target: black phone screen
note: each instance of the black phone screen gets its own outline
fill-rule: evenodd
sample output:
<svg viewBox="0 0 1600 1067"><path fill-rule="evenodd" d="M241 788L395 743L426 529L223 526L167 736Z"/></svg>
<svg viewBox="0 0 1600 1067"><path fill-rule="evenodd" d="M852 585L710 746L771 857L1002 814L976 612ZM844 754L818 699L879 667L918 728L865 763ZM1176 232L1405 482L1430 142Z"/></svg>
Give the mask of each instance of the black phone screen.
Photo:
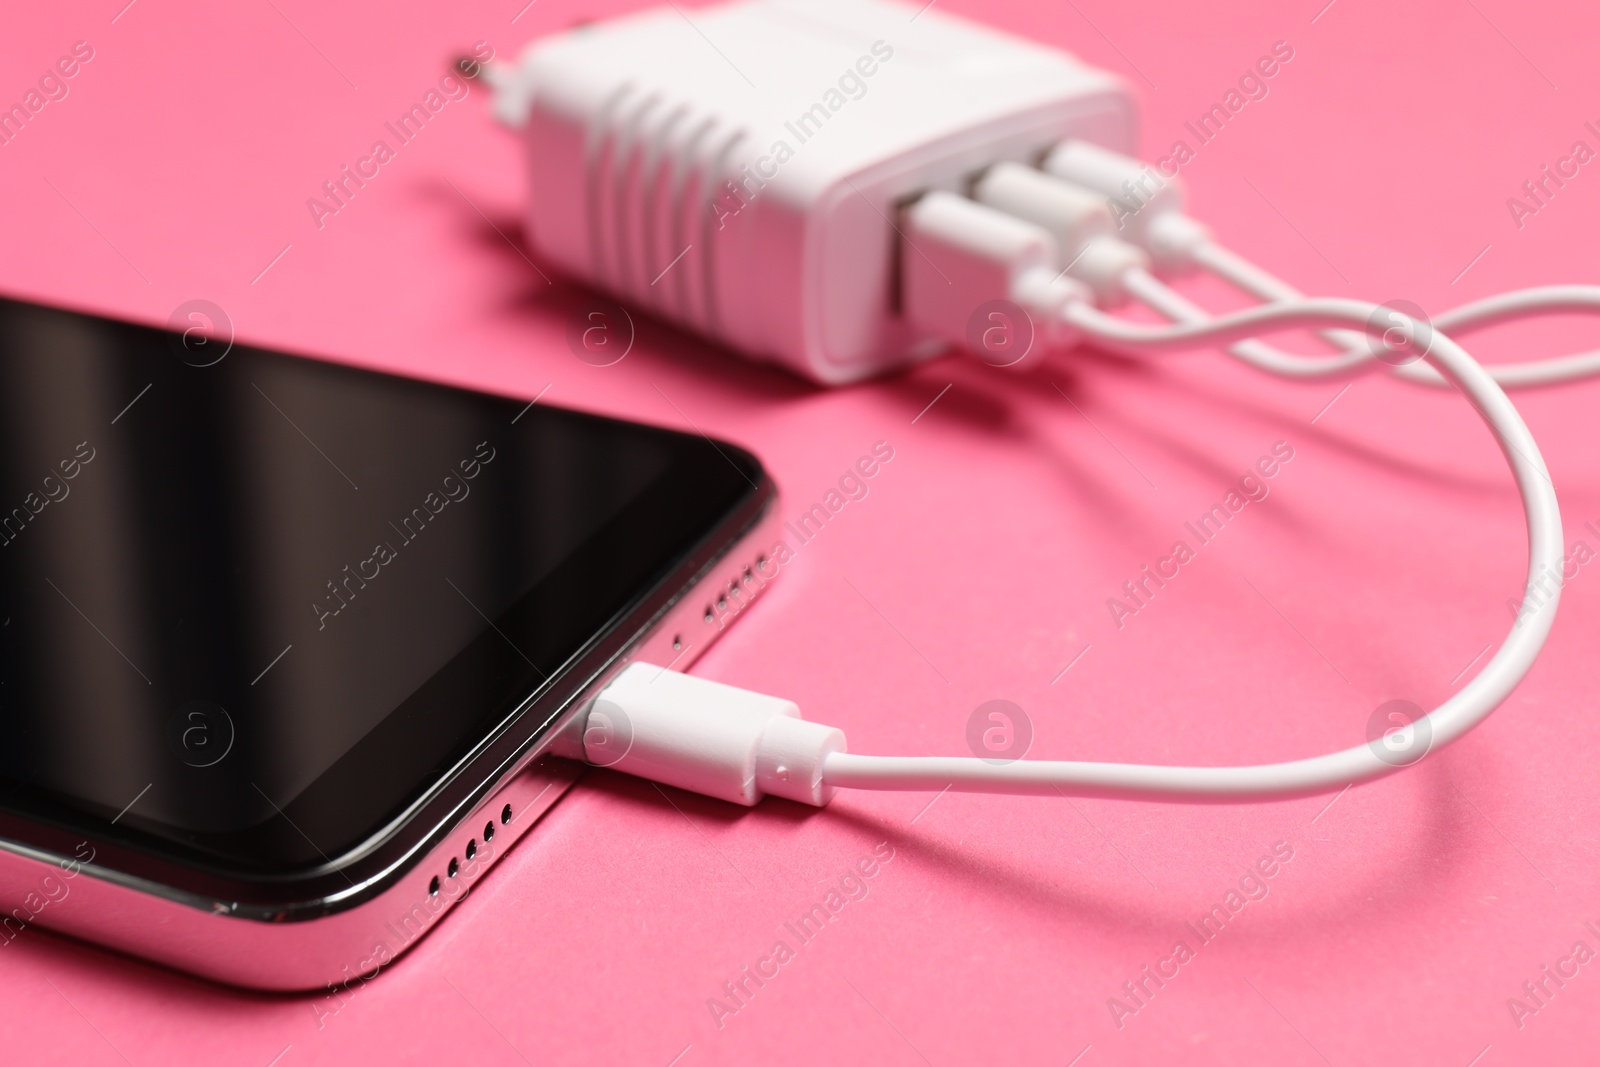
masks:
<svg viewBox="0 0 1600 1067"><path fill-rule="evenodd" d="M0 299L0 809L71 825L114 826L136 845L168 843L230 864L279 868L334 855L372 833L539 687L751 493L762 474L752 456L708 439L268 351Z"/></svg>

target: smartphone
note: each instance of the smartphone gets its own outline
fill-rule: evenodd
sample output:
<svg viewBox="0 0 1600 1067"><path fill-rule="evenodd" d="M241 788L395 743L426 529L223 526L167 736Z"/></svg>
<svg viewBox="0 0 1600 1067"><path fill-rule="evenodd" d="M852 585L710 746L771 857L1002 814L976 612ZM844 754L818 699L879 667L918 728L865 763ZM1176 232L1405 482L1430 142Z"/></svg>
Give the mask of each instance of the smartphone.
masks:
<svg viewBox="0 0 1600 1067"><path fill-rule="evenodd" d="M425 935L584 770L571 734L579 712L612 675L634 659L683 669L719 635L771 577L776 488L754 455L723 441L236 344L219 308L194 301L165 329L0 298L0 951L45 927L230 984L283 991L346 984L381 971Z"/></svg>

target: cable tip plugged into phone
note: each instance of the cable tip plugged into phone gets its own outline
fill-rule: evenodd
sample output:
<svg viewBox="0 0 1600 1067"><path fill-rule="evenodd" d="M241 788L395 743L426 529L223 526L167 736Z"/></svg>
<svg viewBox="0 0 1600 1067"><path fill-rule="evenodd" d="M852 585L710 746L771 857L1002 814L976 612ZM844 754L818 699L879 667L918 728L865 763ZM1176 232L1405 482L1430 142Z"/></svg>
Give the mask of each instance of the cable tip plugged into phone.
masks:
<svg viewBox="0 0 1600 1067"><path fill-rule="evenodd" d="M835 790L823 782L823 767L829 755L845 750L845 735L838 729L803 720L795 703L637 661L622 671L594 700L582 725L583 754L590 763L750 807L769 794L815 806L827 805Z"/></svg>

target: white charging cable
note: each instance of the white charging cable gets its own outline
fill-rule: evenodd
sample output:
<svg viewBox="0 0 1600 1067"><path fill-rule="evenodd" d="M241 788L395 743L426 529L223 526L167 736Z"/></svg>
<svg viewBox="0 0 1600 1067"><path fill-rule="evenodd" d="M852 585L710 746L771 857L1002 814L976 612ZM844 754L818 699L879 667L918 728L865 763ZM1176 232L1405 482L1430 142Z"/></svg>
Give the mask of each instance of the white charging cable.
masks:
<svg viewBox="0 0 1600 1067"><path fill-rule="evenodd" d="M1200 225L1164 226L1160 220L1184 219L1173 197L1149 205L1141 227L1126 229L1146 247L1134 245L1114 236L1115 224L1106 197L1061 177L1015 163L1002 163L991 168L972 185L973 201L1036 226L1053 238L1064 273L1085 283L1101 306L1114 306L1131 296L1176 322L1204 322L1210 314L1160 282L1148 269L1154 260L1170 270L1193 257L1210 239ZM1228 347L1229 354L1258 369L1289 378L1322 378L1362 372L1382 348L1366 342L1365 335L1341 330L1331 335L1348 351L1332 358L1296 356L1256 340L1241 340ZM1046 161L1108 184L1112 176L1105 171L1124 158L1093 146L1074 147L1069 159L1059 150ZM912 280L917 292L931 302L940 299L933 277L921 276ZM971 228L1000 226L999 219L980 220L969 207L960 223ZM944 196L933 196L921 210L924 214L952 212ZM1169 184L1161 192L1175 194L1177 186ZM956 303L945 314L960 313Z"/></svg>
<svg viewBox="0 0 1600 1067"><path fill-rule="evenodd" d="M1025 760L995 767L982 759L829 755L823 765L824 784L861 788L952 789L1020 793L1056 793L1150 799L1229 801L1289 797L1330 790L1388 774L1415 761L1395 761L1391 753L1370 742L1322 756L1274 764L1231 767L1155 766ZM1453 340L1437 334L1425 359L1468 399L1494 436L1510 467L1527 517L1529 541L1528 584L1562 559L1560 514L1553 486L1533 437L1500 386ZM1125 322L1079 302L1065 308L1066 319L1098 344L1137 354L1233 341L1268 330L1354 326L1369 330L1375 306L1352 300L1320 299L1274 304L1201 323L1156 328ZM1460 691L1411 725L1407 744L1431 750L1453 742L1490 714L1530 670L1553 624L1554 611L1542 611L1518 620L1488 664Z"/></svg>
<svg viewBox="0 0 1600 1067"><path fill-rule="evenodd" d="M1386 350L1386 346L1370 342L1367 335L1350 331L1327 331L1329 338L1339 341L1353 335L1360 342L1331 357L1310 357L1289 353L1262 341L1246 340L1236 342L1224 349L1228 354L1257 369L1280 377L1303 380L1344 377L1369 371L1378 353ZM1124 288L1139 301L1174 322L1199 323L1210 321L1212 315L1166 285L1147 271L1133 268L1123 279Z"/></svg>
<svg viewBox="0 0 1600 1067"><path fill-rule="evenodd" d="M1240 801L1291 797L1332 790L1391 773L1465 734L1500 705L1531 668L1553 624L1559 590L1541 609L1510 629L1496 654L1460 691L1405 728L1401 744L1414 758L1396 759L1393 748L1367 742L1330 754L1274 764L1208 767L1030 760L1001 763L979 758L878 756L848 753L842 731L802 720L791 703L639 663L629 668L597 697L584 724L584 750L592 762L746 805L769 793L820 806L838 789L939 790L1195 801ZM1143 326L1110 315L1090 305L1091 284L1053 273L1056 240L1043 228L954 194L934 193L905 210L905 235L918 254L905 256L904 294L909 313L930 316L919 324L959 341L967 327L947 310L1014 300L1053 329L1068 329L1102 346L1137 355L1242 342L1258 334L1289 329L1356 329L1368 334L1380 333L1378 306L1348 299L1301 299L1275 303L1216 318L1167 326ZM1562 561L1561 522L1555 493L1537 445L1522 418L1493 377L1448 336L1437 333L1423 358L1477 410L1507 459L1528 519L1528 585ZM1122 267L1122 275L1142 285L1143 267ZM1126 255L1106 253L1107 263Z"/></svg>
<svg viewBox="0 0 1600 1067"><path fill-rule="evenodd" d="M1213 240L1205 227L1183 213L1183 188L1176 179L1163 177L1146 164L1083 141L1067 141L1053 149L1041 163L1043 171L1072 187L1057 194L1063 199L1091 194L1116 207L1118 233L1150 253L1157 270L1173 274L1202 268L1257 299L1276 302L1304 299L1298 289ZM1569 285L1522 289L1471 302L1434 317L1430 330L1457 335L1526 317L1566 313L1600 315L1600 287ZM1340 329L1324 335L1340 352L1328 357L1298 356L1251 341L1231 348L1231 353L1265 371L1291 377L1309 378L1342 376L1370 361L1376 348L1361 334ZM1484 368L1505 388L1528 388L1563 384L1600 375L1600 350L1566 356ZM1178 321L1192 321L1206 313L1149 279L1127 279L1137 298ZM1419 384L1447 387L1449 383L1426 362L1393 365L1395 375Z"/></svg>
<svg viewBox="0 0 1600 1067"><path fill-rule="evenodd" d="M1527 317L1565 313L1600 314L1600 286L1567 285L1531 288L1499 294L1454 308L1435 317L1431 328L1456 335ZM1531 388L1564 384L1600 375L1600 350L1572 355L1486 367L1498 383L1507 388ZM1195 263L1255 297L1271 301L1292 301L1303 297L1296 289L1220 245L1208 242L1195 250ZM1426 364L1408 364L1394 368L1396 375L1421 384L1445 387L1449 384ZM1323 361L1334 365L1355 352L1347 346L1347 355Z"/></svg>

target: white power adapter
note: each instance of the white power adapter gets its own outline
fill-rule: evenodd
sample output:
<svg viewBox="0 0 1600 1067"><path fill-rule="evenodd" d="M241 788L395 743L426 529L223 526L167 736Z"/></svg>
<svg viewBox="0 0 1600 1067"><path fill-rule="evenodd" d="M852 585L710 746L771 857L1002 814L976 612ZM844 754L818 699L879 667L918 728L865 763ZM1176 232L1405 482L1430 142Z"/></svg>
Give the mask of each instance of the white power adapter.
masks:
<svg viewBox="0 0 1600 1067"><path fill-rule="evenodd" d="M869 377L943 351L951 339L904 315L900 259L920 253L902 243L897 214L909 200L933 190L965 192L986 169L1000 162L1038 163L1058 142L1075 139L1130 153L1136 142L1136 106L1120 80L1060 52L930 9L877 0L740 0L709 8L664 7L577 28L530 44L513 70L495 72L497 116L523 131L530 170L529 232L534 251L569 274L734 349L830 385Z"/></svg>

